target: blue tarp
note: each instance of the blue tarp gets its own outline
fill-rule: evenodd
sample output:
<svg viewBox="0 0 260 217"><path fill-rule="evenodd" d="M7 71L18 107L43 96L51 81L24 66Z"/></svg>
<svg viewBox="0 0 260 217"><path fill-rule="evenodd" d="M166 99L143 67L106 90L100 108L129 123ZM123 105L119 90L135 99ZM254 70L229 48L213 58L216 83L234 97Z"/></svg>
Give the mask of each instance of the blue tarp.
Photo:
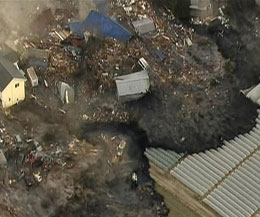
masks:
<svg viewBox="0 0 260 217"><path fill-rule="evenodd" d="M72 26L71 31L75 33L79 36L82 37L84 32L87 30L88 31L103 37L112 37L120 41L124 41L125 42L129 40L132 36L132 35L126 28L107 17L95 11L91 11L87 18L80 24L82 25L76 24L74 23Z"/></svg>

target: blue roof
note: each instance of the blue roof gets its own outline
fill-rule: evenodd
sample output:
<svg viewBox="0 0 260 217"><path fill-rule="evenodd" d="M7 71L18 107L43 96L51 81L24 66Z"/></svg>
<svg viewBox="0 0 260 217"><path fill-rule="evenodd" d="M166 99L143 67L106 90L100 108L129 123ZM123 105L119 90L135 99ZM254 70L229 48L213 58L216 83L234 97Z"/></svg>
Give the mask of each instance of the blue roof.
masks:
<svg viewBox="0 0 260 217"><path fill-rule="evenodd" d="M70 23L69 24L69 25L71 32L75 33L76 35L80 37L84 37L84 30L83 26L81 22L72 22Z"/></svg>
<svg viewBox="0 0 260 217"><path fill-rule="evenodd" d="M88 31L103 37L112 37L120 41L126 42L127 41L132 37L132 33L127 30L126 28L114 21L108 17L96 11L91 11L87 18L81 23L75 22L70 24L71 30L71 31L75 33L79 36L82 37L84 32L87 30Z"/></svg>

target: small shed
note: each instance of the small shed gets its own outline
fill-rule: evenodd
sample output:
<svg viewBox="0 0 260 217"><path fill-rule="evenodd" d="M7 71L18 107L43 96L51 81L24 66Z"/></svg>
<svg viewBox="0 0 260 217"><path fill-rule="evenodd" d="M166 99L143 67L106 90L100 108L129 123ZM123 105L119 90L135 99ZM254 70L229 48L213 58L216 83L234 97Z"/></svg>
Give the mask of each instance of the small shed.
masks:
<svg viewBox="0 0 260 217"><path fill-rule="evenodd" d="M117 88L117 93L119 100L123 102L125 101L129 101L136 100L144 96L149 90L150 86L150 82L148 72L145 70L142 71L126 75L116 77L115 80Z"/></svg>
<svg viewBox="0 0 260 217"><path fill-rule="evenodd" d="M136 32L140 34L145 34L151 32L155 30L155 25L153 21L154 20L152 20L148 18L143 18L145 19L139 20L132 22L132 24L134 27Z"/></svg>
<svg viewBox="0 0 260 217"><path fill-rule="evenodd" d="M31 67L27 69L27 75L31 83L32 87L34 87L38 86L38 78L34 68L32 67Z"/></svg>
<svg viewBox="0 0 260 217"><path fill-rule="evenodd" d="M64 82L58 82L57 88L58 86L58 92L61 100L63 104L69 104L74 102L75 100L75 94L74 90L71 86Z"/></svg>
<svg viewBox="0 0 260 217"><path fill-rule="evenodd" d="M48 65L48 52L42 49L30 48L29 48L24 52L23 57L27 61L30 66L38 66L47 67Z"/></svg>
<svg viewBox="0 0 260 217"><path fill-rule="evenodd" d="M205 17L212 16L213 14L213 7L211 1L212 0L191 0L190 11L190 16L193 17Z"/></svg>

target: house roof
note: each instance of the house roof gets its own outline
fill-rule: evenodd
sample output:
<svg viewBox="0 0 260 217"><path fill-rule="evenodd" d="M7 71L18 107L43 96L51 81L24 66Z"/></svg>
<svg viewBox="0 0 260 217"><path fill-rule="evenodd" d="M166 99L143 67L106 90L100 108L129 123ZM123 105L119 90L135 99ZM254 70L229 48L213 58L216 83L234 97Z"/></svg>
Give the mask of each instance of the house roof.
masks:
<svg viewBox="0 0 260 217"><path fill-rule="evenodd" d="M17 68L9 61L2 57L0 57L0 91L3 91L6 87L14 78L26 80L25 78Z"/></svg>
<svg viewBox="0 0 260 217"><path fill-rule="evenodd" d="M115 81L117 86L118 94L119 96L136 95L134 94L146 93L148 90L150 86L149 76L147 71L145 70L142 71L126 75L116 77Z"/></svg>

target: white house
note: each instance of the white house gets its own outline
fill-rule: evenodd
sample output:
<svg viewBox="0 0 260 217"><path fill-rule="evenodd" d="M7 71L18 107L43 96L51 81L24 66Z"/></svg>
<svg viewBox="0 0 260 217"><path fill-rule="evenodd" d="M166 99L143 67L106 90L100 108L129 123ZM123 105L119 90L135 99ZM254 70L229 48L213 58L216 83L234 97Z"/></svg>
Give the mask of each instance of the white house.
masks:
<svg viewBox="0 0 260 217"><path fill-rule="evenodd" d="M4 58L0 57L0 101L1 103L3 108L7 108L18 103L19 102L25 99L25 83L26 79L16 67L9 61Z"/></svg>

